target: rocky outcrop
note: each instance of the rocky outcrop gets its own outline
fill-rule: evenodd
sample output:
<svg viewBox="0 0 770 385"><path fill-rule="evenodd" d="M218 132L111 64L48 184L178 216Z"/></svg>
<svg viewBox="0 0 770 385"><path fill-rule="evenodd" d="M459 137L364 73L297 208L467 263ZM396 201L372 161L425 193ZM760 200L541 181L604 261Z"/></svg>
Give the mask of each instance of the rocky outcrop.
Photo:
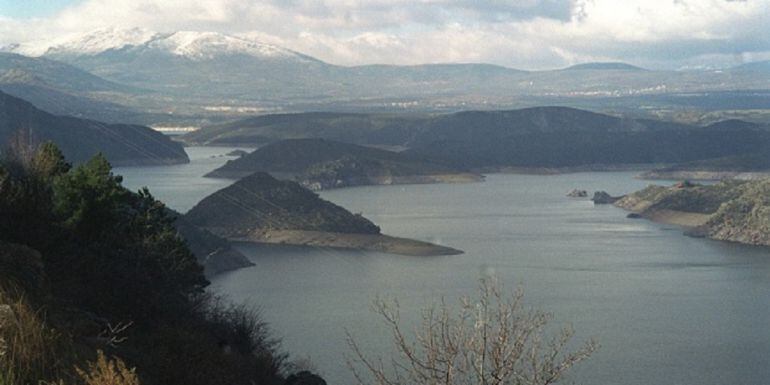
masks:
<svg viewBox="0 0 770 385"><path fill-rule="evenodd" d="M594 204L613 204L624 197L614 197L604 191L598 191L594 193L592 200Z"/></svg>
<svg viewBox="0 0 770 385"><path fill-rule="evenodd" d="M243 150L237 149L224 154L230 156L240 157L244 156L248 154L248 152Z"/></svg>
<svg viewBox="0 0 770 385"><path fill-rule="evenodd" d="M724 181L714 185L675 185L671 187L651 186L627 196L615 204L620 207L632 211L638 215L656 221L684 226L688 235L747 244L770 246L770 190L770 178L756 181Z"/></svg>
<svg viewBox="0 0 770 385"><path fill-rule="evenodd" d="M578 198L587 197L588 195L587 191L585 190L574 189L569 192L568 192L566 196L569 197Z"/></svg>
<svg viewBox="0 0 770 385"><path fill-rule="evenodd" d="M724 202L710 219L706 225L708 229L708 236L713 239L756 245L770 246L770 179L745 183L740 187L740 195Z"/></svg>
<svg viewBox="0 0 770 385"><path fill-rule="evenodd" d="M290 375L285 381L284 385L327 385L326 381L321 377L315 374L308 371L303 371Z"/></svg>

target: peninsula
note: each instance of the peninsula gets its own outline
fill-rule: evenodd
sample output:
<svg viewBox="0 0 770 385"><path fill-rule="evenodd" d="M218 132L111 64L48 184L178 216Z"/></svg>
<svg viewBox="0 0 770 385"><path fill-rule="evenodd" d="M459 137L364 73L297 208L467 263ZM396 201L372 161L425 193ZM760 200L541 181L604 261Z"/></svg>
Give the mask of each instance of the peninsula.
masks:
<svg viewBox="0 0 770 385"><path fill-rule="evenodd" d="M770 178L752 181L723 181L714 185L700 185L682 182L670 187L652 185L640 191L630 194L616 202L615 205L637 214L642 217L655 221L683 226L690 235L707 237L713 239L755 245L770 246L770 202L767 198L770 194Z"/></svg>
<svg viewBox="0 0 770 385"><path fill-rule="evenodd" d="M237 159L231 160L221 167L211 172L205 176L237 179L259 171L268 172L275 176L293 180L312 190L319 190L364 185L380 185L405 184L478 182L483 180L483 176L460 168L447 166L418 157L392 151L316 138L307 139L291 139L275 142Z"/></svg>
<svg viewBox="0 0 770 385"><path fill-rule="evenodd" d="M202 200L184 216L187 221L218 236L236 241L366 250L406 255L450 255L463 253L458 250L425 242L382 235L379 227L359 214L354 214L343 208L320 198L317 194L292 181L279 180L264 172L258 172L242 179Z"/></svg>

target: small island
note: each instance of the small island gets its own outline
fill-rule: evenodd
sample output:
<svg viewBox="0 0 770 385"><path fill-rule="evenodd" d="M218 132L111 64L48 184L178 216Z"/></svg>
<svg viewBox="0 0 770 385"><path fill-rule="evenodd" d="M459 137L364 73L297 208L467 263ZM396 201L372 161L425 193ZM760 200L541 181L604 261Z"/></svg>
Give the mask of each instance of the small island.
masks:
<svg viewBox="0 0 770 385"><path fill-rule="evenodd" d="M727 180L713 185L700 185L687 182L681 182L669 187L652 185L640 191L627 195L614 204L653 221L678 225L684 227L689 235L708 237L712 239L755 245L770 246L770 179L752 181Z"/></svg>
<svg viewBox="0 0 770 385"><path fill-rule="evenodd" d="M235 241L353 249L419 256L460 254L462 251L425 242L382 235L379 227L359 214L354 214L343 208L320 198L317 194L292 181L279 180L264 172L258 172L244 178L231 185L203 199L185 215L185 220L218 236Z"/></svg>

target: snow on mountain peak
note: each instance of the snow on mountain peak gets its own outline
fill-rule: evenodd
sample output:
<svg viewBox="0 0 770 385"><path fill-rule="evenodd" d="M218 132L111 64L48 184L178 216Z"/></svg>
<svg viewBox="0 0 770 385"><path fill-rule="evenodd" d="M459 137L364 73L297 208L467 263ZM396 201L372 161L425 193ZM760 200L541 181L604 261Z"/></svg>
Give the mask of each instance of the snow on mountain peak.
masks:
<svg viewBox="0 0 770 385"><path fill-rule="evenodd" d="M151 48L162 49L175 55L182 56L192 59L210 59L220 55L233 54L242 54L259 57L275 58L286 57L297 57L296 53L283 48L239 37L212 32L179 31L154 40L147 45Z"/></svg>
<svg viewBox="0 0 770 385"><path fill-rule="evenodd" d="M130 29L112 27L95 30L84 34L67 35L53 40L43 40L24 42L3 47L3 51L16 53L28 56L36 57L46 55L93 55L113 49L119 49L129 46L135 46L144 44L150 41L159 34L155 32L139 28L130 28Z"/></svg>
<svg viewBox="0 0 770 385"><path fill-rule="evenodd" d="M158 50L193 60L201 60L212 59L218 56L239 54L263 58L303 58L305 57L285 48L263 43L247 37L240 37L213 32L180 31L168 33L160 33L140 28L132 28L128 29L112 27L97 30L84 34L67 36L51 41L37 41L10 45L0 49L4 51L17 53L28 56L41 56L48 55L53 57L62 56L96 55L110 50L130 48Z"/></svg>
<svg viewBox="0 0 770 385"><path fill-rule="evenodd" d="M123 28L110 27L93 31L59 44L53 46L45 53L50 54L56 54L60 53L69 54L77 54L92 55L113 49L120 49L129 46L135 46L144 44L152 40L158 33L140 28L121 29Z"/></svg>

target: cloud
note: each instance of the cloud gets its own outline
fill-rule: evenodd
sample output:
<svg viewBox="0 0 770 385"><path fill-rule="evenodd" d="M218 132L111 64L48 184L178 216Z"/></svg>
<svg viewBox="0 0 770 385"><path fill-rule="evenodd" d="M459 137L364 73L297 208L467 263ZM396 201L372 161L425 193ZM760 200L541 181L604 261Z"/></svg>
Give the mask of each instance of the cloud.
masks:
<svg viewBox="0 0 770 385"><path fill-rule="evenodd" d="M50 39L108 26L141 27L162 31L179 30L210 30L247 35L305 53L333 63L348 65L374 63L411 64L430 62L486 62L528 69L557 67L590 60L621 60L643 65L673 68L684 65L718 65L748 58L764 58L770 53L770 35L766 30L770 22L770 0L459 0L143 0L85 0L52 16L42 19L20 20L0 18L0 44L41 38Z"/></svg>

